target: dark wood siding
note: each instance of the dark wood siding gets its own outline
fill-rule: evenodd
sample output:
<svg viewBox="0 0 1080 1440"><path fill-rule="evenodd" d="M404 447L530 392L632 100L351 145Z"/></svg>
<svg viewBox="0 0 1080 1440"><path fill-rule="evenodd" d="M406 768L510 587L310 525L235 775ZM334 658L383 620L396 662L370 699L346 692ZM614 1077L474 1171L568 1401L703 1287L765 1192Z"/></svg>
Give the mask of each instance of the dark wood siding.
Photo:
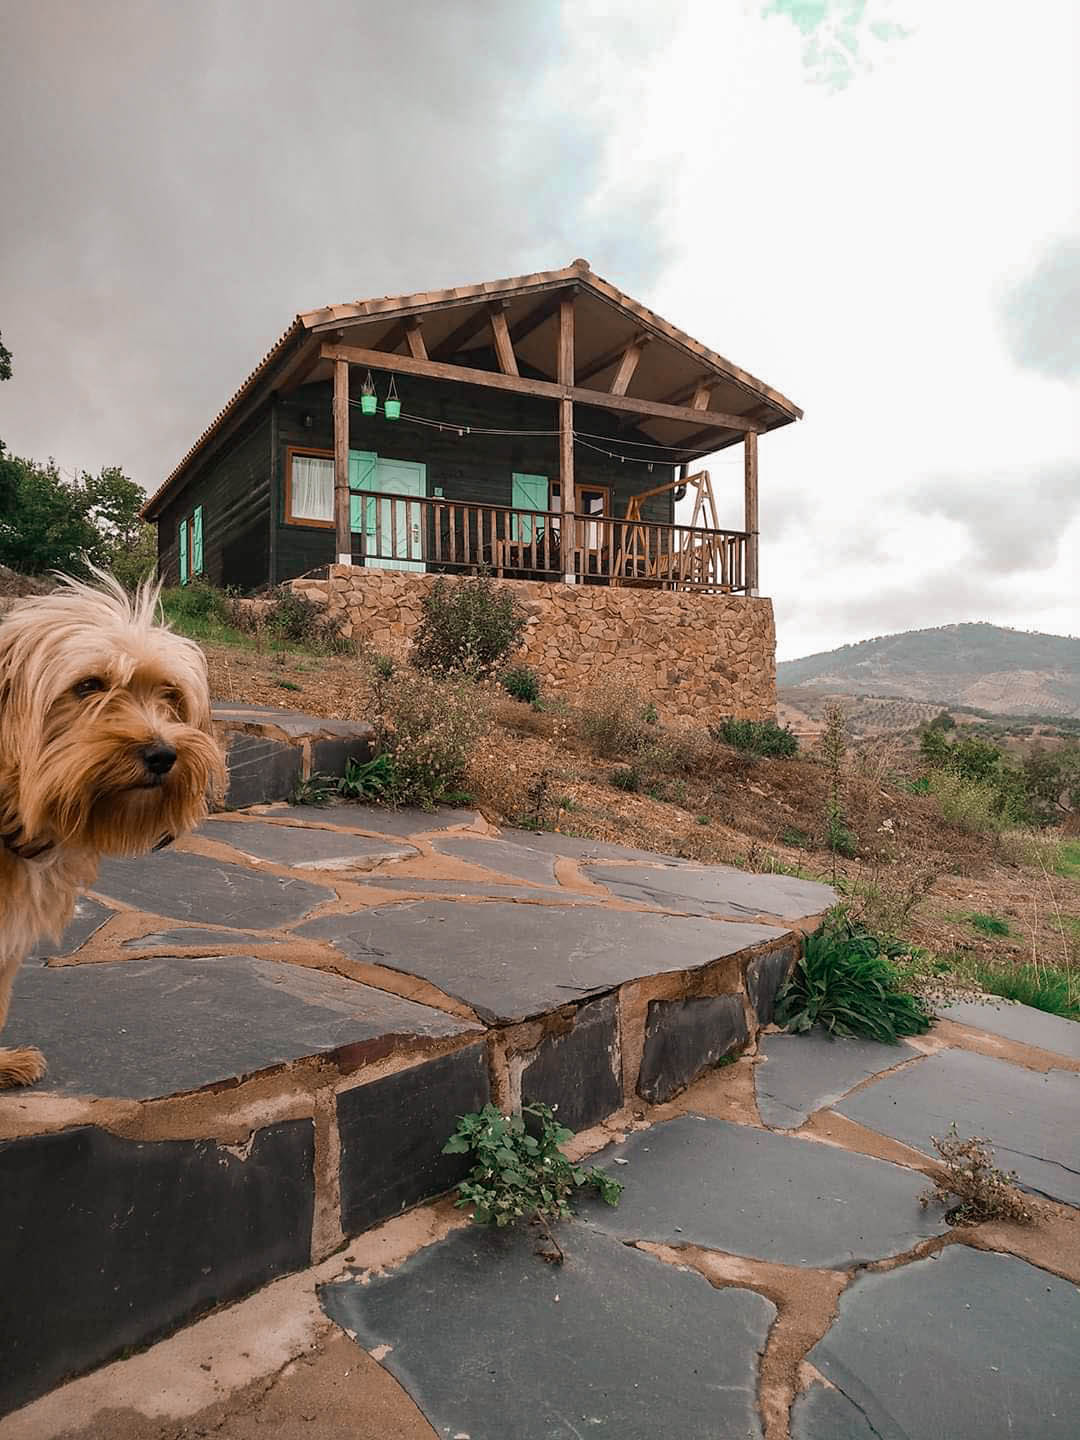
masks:
<svg viewBox="0 0 1080 1440"><path fill-rule="evenodd" d="M509 506L514 472L558 476L558 438L556 434L481 434L480 429L546 432L557 430L557 406L552 402L452 383L404 377L397 381L404 416L396 421L364 416L354 406L350 410L350 447L390 458L424 463L429 496L438 486L447 499ZM277 580L283 581L329 563L334 553L333 530L285 524L286 453L289 446L333 450L331 390L329 383L305 387L278 404L278 472L282 478L276 500ZM575 469L577 485L606 484L611 488L611 513L622 516L631 496L672 478L672 464L655 462L651 473L645 460L624 462L598 453L590 445L629 453L639 436L633 429L619 430L609 412L575 407L576 428L591 437L575 447ZM670 523L675 509L671 492L644 502L645 518ZM380 398L385 395L388 376L375 375ZM410 414L437 425L423 424L404 418Z"/></svg>
<svg viewBox="0 0 1080 1440"><path fill-rule="evenodd" d="M212 584L249 590L267 583L269 564L270 469L272 452L270 408L268 404L220 448L168 502L158 519L159 571L168 585L179 584L178 547L178 526L199 505L203 506L204 575Z"/></svg>
<svg viewBox="0 0 1080 1440"><path fill-rule="evenodd" d="M250 590L287 580L331 562L334 552L333 529L286 523L287 448L293 446L333 451L332 386L320 382L268 403L224 444L167 503L158 520L159 566L167 584L178 584L178 525L199 505L203 506L205 575L213 584ZM350 448L425 464L429 496L438 487L448 499L510 506L514 472L558 477L557 405L553 402L449 382L403 377L398 382L404 417L395 422L350 409ZM618 453L633 454L640 434L607 411L575 406L576 429L586 433L575 449L576 484L609 486L611 514L622 517L630 497L674 477L670 456L648 468L648 449L640 449L641 458L618 459ZM644 502L644 518L670 523L675 513L671 491ZM389 375L375 376L380 397L385 396ZM535 433L489 434L488 430ZM597 452L607 449L617 452L616 458Z"/></svg>

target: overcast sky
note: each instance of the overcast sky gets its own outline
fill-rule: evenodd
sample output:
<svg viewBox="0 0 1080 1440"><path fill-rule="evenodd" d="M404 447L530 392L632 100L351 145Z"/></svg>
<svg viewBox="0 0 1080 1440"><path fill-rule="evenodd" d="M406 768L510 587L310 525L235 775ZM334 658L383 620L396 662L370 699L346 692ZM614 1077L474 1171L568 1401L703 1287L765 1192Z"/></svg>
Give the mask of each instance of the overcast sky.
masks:
<svg viewBox="0 0 1080 1440"><path fill-rule="evenodd" d="M0 0L0 329L15 358L15 379L0 386L0 434L15 453L55 458L67 470L115 463L153 490L298 310L330 302L488 279L589 258L595 270L797 401L807 418L761 443L762 589L775 598L781 658L895 630L968 619L1080 633L1080 9L1070 0L658 0L287 0ZM731 523L741 520L741 461L733 450L712 465Z"/></svg>

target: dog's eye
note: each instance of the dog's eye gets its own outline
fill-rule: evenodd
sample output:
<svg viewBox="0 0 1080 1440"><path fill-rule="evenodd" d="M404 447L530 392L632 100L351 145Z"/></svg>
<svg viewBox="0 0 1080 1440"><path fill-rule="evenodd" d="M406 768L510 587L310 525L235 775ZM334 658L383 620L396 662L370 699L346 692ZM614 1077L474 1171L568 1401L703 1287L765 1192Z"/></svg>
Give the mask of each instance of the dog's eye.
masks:
<svg viewBox="0 0 1080 1440"><path fill-rule="evenodd" d="M79 681L74 687L74 692L80 699L85 698L92 694L103 691L106 687L104 682L100 677L92 676Z"/></svg>
<svg viewBox="0 0 1080 1440"><path fill-rule="evenodd" d="M183 707L183 696L180 690L174 687L168 686L163 688L161 692L163 700L179 715Z"/></svg>

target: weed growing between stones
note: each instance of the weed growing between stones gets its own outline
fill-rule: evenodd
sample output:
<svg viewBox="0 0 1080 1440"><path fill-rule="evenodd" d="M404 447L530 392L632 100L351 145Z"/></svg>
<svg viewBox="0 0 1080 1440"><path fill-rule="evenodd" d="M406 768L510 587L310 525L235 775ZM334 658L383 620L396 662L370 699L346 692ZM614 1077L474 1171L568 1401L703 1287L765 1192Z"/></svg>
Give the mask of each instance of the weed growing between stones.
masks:
<svg viewBox="0 0 1080 1440"><path fill-rule="evenodd" d="M470 1155L474 1162L468 1177L457 1186L457 1207L473 1205L473 1222L504 1227L523 1219L535 1221L544 1232L548 1248L538 1252L551 1263L562 1263L563 1253L550 1228L550 1223L571 1218L573 1197L581 1190L594 1189L607 1204L617 1206L624 1185L599 1167L583 1167L568 1160L559 1147L574 1138L573 1132L557 1123L549 1106L537 1103L523 1107L522 1113L505 1116L493 1104L459 1118L458 1127L442 1149L444 1154ZM525 1122L528 1116L536 1123L530 1129Z"/></svg>
<svg viewBox="0 0 1080 1440"><path fill-rule="evenodd" d="M933 1016L925 1000L902 987L902 976L893 961L908 951L902 943L872 935L841 913L833 912L824 926L805 941L804 952L777 998L776 1021L794 1033L806 1032L819 1023L832 1035L857 1036L895 1044L902 1036L926 1032Z"/></svg>
<svg viewBox="0 0 1080 1440"><path fill-rule="evenodd" d="M340 780L338 788L342 798L354 801L366 800L376 803L387 803L393 800L398 781L392 755L383 752L364 762L349 757L344 775Z"/></svg>
<svg viewBox="0 0 1080 1440"><path fill-rule="evenodd" d="M961 1140L954 1122L944 1138L930 1137L943 1163L943 1171L935 1177L933 1187L919 1198L924 1208L934 1201L946 1207L946 1219L951 1224L970 1224L990 1220L1002 1220L1025 1225L1034 1223L1035 1215L1017 1186L1018 1176L1013 1172L1005 1173L994 1166L992 1150L987 1138L975 1136Z"/></svg>

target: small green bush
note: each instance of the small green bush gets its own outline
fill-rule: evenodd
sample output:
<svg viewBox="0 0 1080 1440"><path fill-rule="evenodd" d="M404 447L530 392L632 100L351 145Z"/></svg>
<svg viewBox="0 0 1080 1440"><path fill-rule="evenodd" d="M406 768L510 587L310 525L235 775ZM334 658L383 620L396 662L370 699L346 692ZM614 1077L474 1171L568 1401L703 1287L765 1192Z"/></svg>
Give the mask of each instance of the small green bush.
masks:
<svg viewBox="0 0 1080 1440"><path fill-rule="evenodd" d="M473 1164L468 1177L457 1186L457 1207L474 1206L473 1222L504 1227L523 1219L537 1218L543 1225L556 1254L550 1257L561 1261L563 1255L551 1233L548 1223L571 1218L574 1195L583 1190L595 1190L608 1205L617 1206L623 1187L621 1182L602 1169L573 1164L559 1148L574 1137L572 1131L557 1124L550 1108L541 1104L525 1106L520 1114L505 1116L491 1103L481 1111L461 1116L455 1131L442 1149L444 1154L471 1156Z"/></svg>
<svg viewBox="0 0 1080 1440"><path fill-rule="evenodd" d="M528 666L517 666L505 670L500 677L500 682L510 697L535 706L540 697L540 683L538 674Z"/></svg>
<svg viewBox="0 0 1080 1440"><path fill-rule="evenodd" d="M376 652L371 658L371 667L375 676L384 680L390 680L395 673L396 663L392 656Z"/></svg>
<svg viewBox="0 0 1080 1440"><path fill-rule="evenodd" d="M414 635L412 657L414 664L421 670L446 673L458 672L475 677L488 676L497 671L522 644L527 620L526 612L511 587L497 585L488 573L460 579L440 577L423 601L423 615Z"/></svg>
<svg viewBox="0 0 1080 1440"><path fill-rule="evenodd" d="M901 1036L927 1031L933 1017L923 999L899 988L900 978L890 955L903 954L905 946L873 935L842 916L832 916L820 930L806 939L803 955L777 996L776 1022L797 1033L806 1032L819 1023L831 1034L857 1036L895 1044Z"/></svg>
<svg viewBox="0 0 1080 1440"><path fill-rule="evenodd" d="M944 819L963 831L973 834L997 834L1007 823L999 808L998 792L990 785L966 778L950 770L936 770L929 778L931 792L937 798Z"/></svg>
<svg viewBox="0 0 1080 1440"><path fill-rule="evenodd" d="M628 793L639 793L642 787L642 780L640 772L634 767L625 765L614 768L609 777L612 787Z"/></svg>
<svg viewBox="0 0 1080 1440"><path fill-rule="evenodd" d="M285 585L275 592L272 601L261 613L258 621L272 640L283 647L300 647L322 654L342 654L350 652L354 647L342 633L343 620L338 616L330 616L324 607L293 590L291 586Z"/></svg>
<svg viewBox="0 0 1080 1440"><path fill-rule="evenodd" d="M728 716L709 728L714 739L751 754L784 758L796 755L799 747L798 739L787 726L781 727L774 720L759 721L737 718Z"/></svg>

